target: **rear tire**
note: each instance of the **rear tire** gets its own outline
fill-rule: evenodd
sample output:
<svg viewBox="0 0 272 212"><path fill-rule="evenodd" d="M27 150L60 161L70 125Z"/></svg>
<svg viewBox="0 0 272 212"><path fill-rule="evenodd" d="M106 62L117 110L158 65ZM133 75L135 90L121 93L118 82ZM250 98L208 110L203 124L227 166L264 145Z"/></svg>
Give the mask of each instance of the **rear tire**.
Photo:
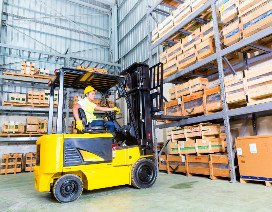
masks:
<svg viewBox="0 0 272 212"><path fill-rule="evenodd" d="M55 183L53 188L53 192L54 196L59 202L64 203L71 202L77 200L80 196L82 194L83 186L82 180L77 175L71 174L66 174L58 179Z"/></svg>
<svg viewBox="0 0 272 212"><path fill-rule="evenodd" d="M157 177L157 171L155 165L153 161L149 159L144 158L139 160L138 160L134 165L132 169L132 185L137 188L141 189L144 188L148 188L152 186L155 182Z"/></svg>

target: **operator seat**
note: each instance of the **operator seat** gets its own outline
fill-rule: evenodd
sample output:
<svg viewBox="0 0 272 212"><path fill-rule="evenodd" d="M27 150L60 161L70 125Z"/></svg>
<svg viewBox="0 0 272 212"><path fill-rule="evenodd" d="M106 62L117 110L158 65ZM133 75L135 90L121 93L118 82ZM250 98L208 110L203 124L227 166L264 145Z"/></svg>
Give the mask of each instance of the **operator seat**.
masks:
<svg viewBox="0 0 272 212"><path fill-rule="evenodd" d="M100 125L95 126L91 126L91 124L87 122L87 120L84 110L81 108L78 109L79 115L79 117L82 121L84 127L83 132L86 133L102 133L107 131L106 127L105 126L104 121L101 121Z"/></svg>

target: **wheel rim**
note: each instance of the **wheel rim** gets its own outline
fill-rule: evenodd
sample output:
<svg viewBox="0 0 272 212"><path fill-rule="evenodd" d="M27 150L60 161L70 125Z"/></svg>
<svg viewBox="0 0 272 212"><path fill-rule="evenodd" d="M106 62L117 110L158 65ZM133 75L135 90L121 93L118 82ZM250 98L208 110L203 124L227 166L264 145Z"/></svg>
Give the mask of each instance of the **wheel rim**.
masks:
<svg viewBox="0 0 272 212"><path fill-rule="evenodd" d="M140 181L145 184L150 184L148 183L152 182L154 175L152 167L151 167L147 165L144 165L140 167L138 172L138 176Z"/></svg>
<svg viewBox="0 0 272 212"><path fill-rule="evenodd" d="M67 180L61 185L60 189L60 192L63 197L70 197L74 195L78 192L78 185L76 181L72 180Z"/></svg>

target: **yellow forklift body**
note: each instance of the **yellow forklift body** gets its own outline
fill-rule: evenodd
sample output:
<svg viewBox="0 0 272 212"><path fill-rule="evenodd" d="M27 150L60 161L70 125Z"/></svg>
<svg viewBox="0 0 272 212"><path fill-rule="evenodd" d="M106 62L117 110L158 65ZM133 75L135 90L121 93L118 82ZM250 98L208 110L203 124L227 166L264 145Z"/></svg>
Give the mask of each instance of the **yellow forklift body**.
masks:
<svg viewBox="0 0 272 212"><path fill-rule="evenodd" d="M142 158L152 157L152 155L141 156L139 146L133 146L116 149L113 148L112 153L112 160L109 162L105 161L100 157L90 152L80 149L79 151L84 162L92 160L96 162L69 166L65 165L64 153L65 139L75 139L80 141L80 139L90 139L90 143L94 139L106 138L111 139L113 138L112 134L106 133L97 133L95 134L59 134L45 135L39 138L36 143L37 149L37 164L34 169L35 185L36 190L40 192L46 192L50 191L53 184L58 178L66 174L74 174L78 176L82 179L84 189L91 190L122 185L131 185L131 170L134 163L138 160Z"/></svg>

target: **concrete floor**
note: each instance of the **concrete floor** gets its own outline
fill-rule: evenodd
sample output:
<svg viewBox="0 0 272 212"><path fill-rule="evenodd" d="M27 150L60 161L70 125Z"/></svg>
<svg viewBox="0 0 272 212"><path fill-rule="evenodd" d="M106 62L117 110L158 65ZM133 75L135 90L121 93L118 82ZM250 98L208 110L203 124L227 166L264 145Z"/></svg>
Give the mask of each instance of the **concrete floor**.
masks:
<svg viewBox="0 0 272 212"><path fill-rule="evenodd" d="M272 192L272 188L266 187L262 184L242 184L238 183L232 184L224 180L219 180L213 181L204 177L187 177L179 174L169 175L160 172L157 182L152 188L143 190L134 189L129 187L120 187L103 190L88 192L84 192L82 196L75 202L65 204L61 204L52 199L50 193L39 193L34 190L33 179L33 173L22 173L15 175L0 176L0 211L70 211L108 211L127 211L177 211L268 211L272 211L272 204L271 200Z"/></svg>

